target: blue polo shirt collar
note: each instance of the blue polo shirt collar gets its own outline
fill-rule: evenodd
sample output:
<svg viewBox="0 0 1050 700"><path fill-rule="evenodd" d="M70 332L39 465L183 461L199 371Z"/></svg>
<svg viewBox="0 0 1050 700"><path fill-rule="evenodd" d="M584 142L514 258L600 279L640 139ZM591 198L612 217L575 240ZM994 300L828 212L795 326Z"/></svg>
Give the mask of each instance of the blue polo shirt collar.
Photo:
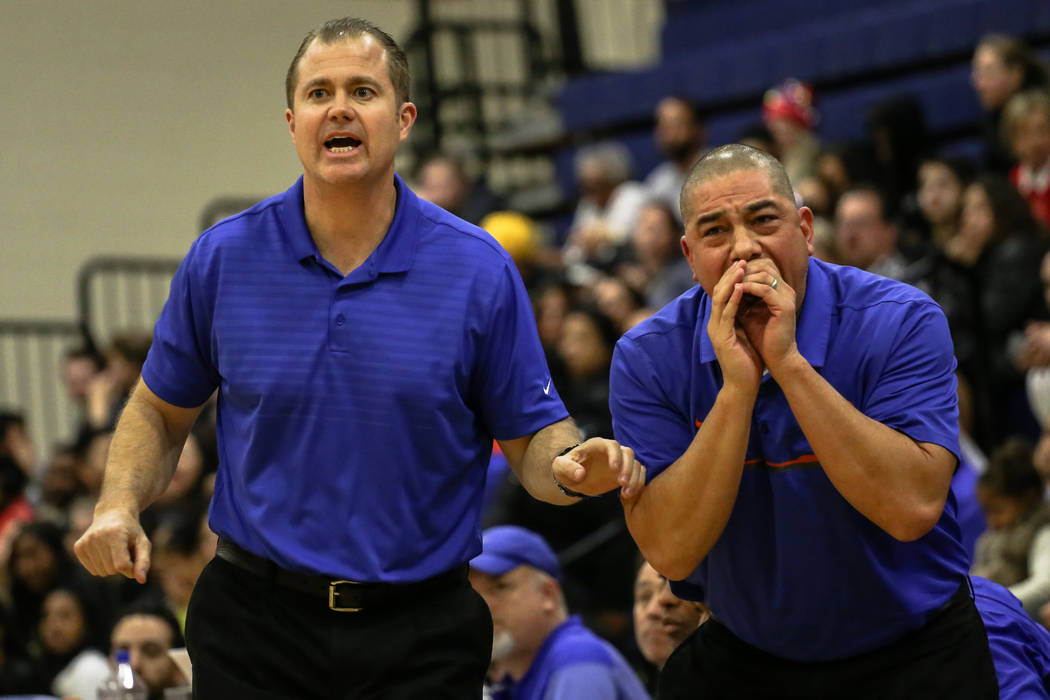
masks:
<svg viewBox="0 0 1050 700"><path fill-rule="evenodd" d="M394 217L385 237L363 266L374 274L405 272L412 267L419 238L419 228L416 224L419 216L419 202L417 197L395 173L395 185L397 192L397 202ZM303 198L303 179L301 175L294 185L283 194L280 208L279 219L291 254L299 262L309 259L320 261L321 257L317 247L306 225Z"/></svg>
<svg viewBox="0 0 1050 700"><path fill-rule="evenodd" d="M832 315L832 291L829 279L823 269L810 257L808 264L806 291L796 331L796 339L800 352L813 367L824 367L830 334ZM702 322L697 324L696 330L701 362L706 363L713 362L717 359L707 331L711 310L711 298L706 296L699 309L703 317Z"/></svg>

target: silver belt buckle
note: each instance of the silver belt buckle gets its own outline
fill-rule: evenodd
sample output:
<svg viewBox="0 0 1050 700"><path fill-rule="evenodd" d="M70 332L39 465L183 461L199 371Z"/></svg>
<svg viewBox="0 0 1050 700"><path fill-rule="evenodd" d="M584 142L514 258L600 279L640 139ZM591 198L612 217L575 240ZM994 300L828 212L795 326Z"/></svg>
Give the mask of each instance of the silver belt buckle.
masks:
<svg viewBox="0 0 1050 700"><path fill-rule="evenodd" d="M341 612L359 612L364 608L356 607L337 607L335 603L336 587L341 584L358 584L359 582L348 580L338 580L329 582L329 608L334 611Z"/></svg>

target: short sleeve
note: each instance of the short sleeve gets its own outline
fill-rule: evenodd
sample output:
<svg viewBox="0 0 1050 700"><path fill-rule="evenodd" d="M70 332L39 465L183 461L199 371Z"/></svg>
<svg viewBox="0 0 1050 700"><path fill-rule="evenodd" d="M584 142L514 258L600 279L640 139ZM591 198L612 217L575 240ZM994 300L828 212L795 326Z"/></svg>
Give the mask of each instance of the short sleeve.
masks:
<svg viewBox="0 0 1050 700"><path fill-rule="evenodd" d="M892 319L896 325L895 336L882 370L865 396L864 406L860 407L864 414L919 441L939 444L959 457L957 392L955 373L956 365L951 338L946 318L939 307L930 302L908 307L910 312Z"/></svg>
<svg viewBox="0 0 1050 700"><path fill-rule="evenodd" d="M201 280L205 275L199 238L177 270L172 280L169 295L154 329L153 342L142 371L143 382L160 398L174 405L189 408L201 406L219 384L219 376L214 364L210 347L214 292L207 289Z"/></svg>
<svg viewBox="0 0 1050 700"><path fill-rule="evenodd" d="M508 257L493 289L483 291L486 310L481 314L486 321L479 334L478 360L474 369L472 392L483 420L491 435L498 439L513 439L531 434L569 416L552 381L529 300L520 277Z"/></svg>
<svg viewBox="0 0 1050 700"><path fill-rule="evenodd" d="M639 461L647 468L647 481L661 472L683 454L689 446L695 434L689 423L689 417L679 410L661 388L661 379L654 364L641 346L631 338L625 336L617 343L613 356L610 373L610 409L615 437L620 443L633 449Z"/></svg>

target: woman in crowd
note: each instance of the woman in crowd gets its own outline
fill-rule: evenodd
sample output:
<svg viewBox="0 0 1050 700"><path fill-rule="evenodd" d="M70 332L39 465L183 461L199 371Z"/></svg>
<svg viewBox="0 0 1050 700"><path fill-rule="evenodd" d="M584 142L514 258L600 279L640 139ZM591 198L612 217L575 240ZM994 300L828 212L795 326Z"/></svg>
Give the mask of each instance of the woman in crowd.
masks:
<svg viewBox="0 0 1050 700"><path fill-rule="evenodd" d="M1023 375L1016 365L1016 353L1023 343L1024 329L1029 321L1048 317L1038 269L1049 246L1047 237L1031 216L1027 203L1005 178L994 175L983 175L965 189L959 231L945 244L945 253L952 260L971 271L977 295L978 337L983 343L990 414L993 419L992 438L997 442L1011 434L1023 434L1035 438L1039 431L1027 405Z"/></svg>
<svg viewBox="0 0 1050 700"><path fill-rule="evenodd" d="M984 113L983 130L983 168L1005 175L1013 165L1013 160L1001 138L1001 113L1008 100L1020 90L1036 87L1046 87L1050 82L1050 72L1045 64L1022 40L1008 36L995 34L982 37L975 50L972 61L972 81Z"/></svg>
<svg viewBox="0 0 1050 700"><path fill-rule="evenodd" d="M83 700L95 700L97 687L111 674L104 647L105 624L99 619L97 607L83 589L76 586L62 585L53 589L44 597L34 648L34 658L38 671L38 692L49 692L60 697L74 697Z"/></svg>

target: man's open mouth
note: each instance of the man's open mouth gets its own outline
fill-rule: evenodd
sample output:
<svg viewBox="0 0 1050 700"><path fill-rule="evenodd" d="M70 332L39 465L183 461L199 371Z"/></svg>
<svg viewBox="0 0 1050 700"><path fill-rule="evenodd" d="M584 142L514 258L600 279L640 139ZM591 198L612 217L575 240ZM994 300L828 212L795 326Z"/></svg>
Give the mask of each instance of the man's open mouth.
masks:
<svg viewBox="0 0 1050 700"><path fill-rule="evenodd" d="M329 152L338 153L347 152L360 145L360 141L351 137L334 137L324 142L325 147Z"/></svg>

